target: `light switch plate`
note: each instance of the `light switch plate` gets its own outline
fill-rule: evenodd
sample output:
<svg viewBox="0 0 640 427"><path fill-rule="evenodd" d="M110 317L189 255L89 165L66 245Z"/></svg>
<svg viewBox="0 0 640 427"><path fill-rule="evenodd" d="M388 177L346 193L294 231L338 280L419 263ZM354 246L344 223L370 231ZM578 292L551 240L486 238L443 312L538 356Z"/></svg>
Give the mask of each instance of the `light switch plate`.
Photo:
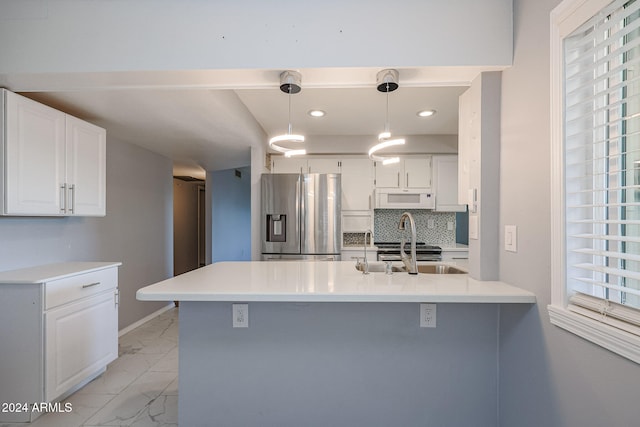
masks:
<svg viewBox="0 0 640 427"><path fill-rule="evenodd" d="M513 225L505 225L504 242L504 246L506 251L513 252L517 252L517 226Z"/></svg>
<svg viewBox="0 0 640 427"><path fill-rule="evenodd" d="M477 211L477 190L478 189L474 188L468 190L468 208L470 213L476 213Z"/></svg>

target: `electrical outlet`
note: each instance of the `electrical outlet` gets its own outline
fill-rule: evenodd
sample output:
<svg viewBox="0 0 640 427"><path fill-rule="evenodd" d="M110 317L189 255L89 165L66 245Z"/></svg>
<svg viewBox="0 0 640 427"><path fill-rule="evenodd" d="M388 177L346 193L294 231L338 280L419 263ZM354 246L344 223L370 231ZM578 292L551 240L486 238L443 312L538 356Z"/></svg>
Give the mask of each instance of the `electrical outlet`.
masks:
<svg viewBox="0 0 640 427"><path fill-rule="evenodd" d="M420 304L420 327L424 327L435 328L436 326L436 304L428 304Z"/></svg>
<svg viewBox="0 0 640 427"><path fill-rule="evenodd" d="M452 221L448 221L447 224L447 230L449 231L453 231L454 229L454 222Z"/></svg>
<svg viewBox="0 0 640 427"><path fill-rule="evenodd" d="M427 228L431 229L435 228L435 220L433 219L428 219L427 224Z"/></svg>
<svg viewBox="0 0 640 427"><path fill-rule="evenodd" d="M249 323L248 304L232 304L232 324L233 328L249 328Z"/></svg>

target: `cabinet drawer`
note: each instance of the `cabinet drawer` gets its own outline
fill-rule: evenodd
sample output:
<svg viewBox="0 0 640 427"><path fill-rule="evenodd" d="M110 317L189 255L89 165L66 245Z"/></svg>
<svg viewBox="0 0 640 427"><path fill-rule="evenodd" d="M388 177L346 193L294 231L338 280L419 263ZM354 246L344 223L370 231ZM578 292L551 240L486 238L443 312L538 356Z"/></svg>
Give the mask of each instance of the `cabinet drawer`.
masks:
<svg viewBox="0 0 640 427"><path fill-rule="evenodd" d="M79 299L97 294L103 291L117 287L117 268L107 268L109 269L100 270L48 282L45 285L45 310Z"/></svg>

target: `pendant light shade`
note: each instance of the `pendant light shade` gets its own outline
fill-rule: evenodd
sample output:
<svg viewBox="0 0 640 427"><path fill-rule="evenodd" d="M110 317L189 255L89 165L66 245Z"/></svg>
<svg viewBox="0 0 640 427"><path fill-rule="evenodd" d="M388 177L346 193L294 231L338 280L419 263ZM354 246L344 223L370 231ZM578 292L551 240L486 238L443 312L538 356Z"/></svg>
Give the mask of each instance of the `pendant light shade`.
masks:
<svg viewBox="0 0 640 427"><path fill-rule="evenodd" d="M302 149L292 148L287 147L282 143L303 143L306 138L302 135L292 134L291 113L291 95L299 93L301 90L301 74L295 71L285 71L280 74L280 90L283 92L288 94L288 129L287 133L273 137L269 140L269 147L274 150L283 153L287 158L296 155L302 155L306 154L306 150Z"/></svg>
<svg viewBox="0 0 640 427"><path fill-rule="evenodd" d="M386 115L384 131L378 135L378 143L370 148L368 154L370 159L381 162L385 165L399 162L399 157L387 157L374 154L379 151L394 146L405 145L405 138L392 138L389 126L389 93L395 90L399 87L398 82L398 70L388 69L379 72L377 75L377 90L386 93Z"/></svg>

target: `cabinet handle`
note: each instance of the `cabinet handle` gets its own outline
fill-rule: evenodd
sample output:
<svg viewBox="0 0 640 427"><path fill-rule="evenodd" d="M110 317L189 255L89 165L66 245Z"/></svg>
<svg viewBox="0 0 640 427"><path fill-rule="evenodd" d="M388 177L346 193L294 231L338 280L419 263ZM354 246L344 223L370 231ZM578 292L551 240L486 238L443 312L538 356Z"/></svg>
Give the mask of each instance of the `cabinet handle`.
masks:
<svg viewBox="0 0 640 427"><path fill-rule="evenodd" d="M118 307L119 305L119 289L116 289L114 293L114 299L115 307Z"/></svg>
<svg viewBox="0 0 640 427"><path fill-rule="evenodd" d="M70 207L69 209L70 213L75 213L75 185L73 184L69 186L70 198Z"/></svg>
<svg viewBox="0 0 640 427"><path fill-rule="evenodd" d="M371 200L372 196L370 194L369 196L369 210L371 210Z"/></svg>
<svg viewBox="0 0 640 427"><path fill-rule="evenodd" d="M397 187L400 187L400 172L398 172L397 175Z"/></svg>
<svg viewBox="0 0 640 427"><path fill-rule="evenodd" d="M60 203L61 207L60 210L62 213L66 213L66 201L67 203L66 196L66 190L67 188L66 183L60 186Z"/></svg>
<svg viewBox="0 0 640 427"><path fill-rule="evenodd" d="M406 187L409 187L409 174L407 171L406 176Z"/></svg>
<svg viewBox="0 0 640 427"><path fill-rule="evenodd" d="M99 285L100 285L101 282L95 282L93 283L82 285L83 290L84 289L92 287Z"/></svg>

